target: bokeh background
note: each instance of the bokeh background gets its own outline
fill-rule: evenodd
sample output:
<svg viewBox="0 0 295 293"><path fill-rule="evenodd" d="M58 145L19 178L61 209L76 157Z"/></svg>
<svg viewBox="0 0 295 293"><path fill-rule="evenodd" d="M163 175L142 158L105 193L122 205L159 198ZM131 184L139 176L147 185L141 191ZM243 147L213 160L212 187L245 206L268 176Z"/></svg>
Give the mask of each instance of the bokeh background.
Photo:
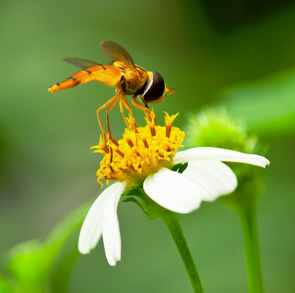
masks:
<svg viewBox="0 0 295 293"><path fill-rule="evenodd" d="M272 163L265 171L265 189L258 206L258 221L262 263L266 293L295 292L294 182L295 104L295 1L205 0L164 0L136 1L132 0L48 1L9 1L1 0L0 6L1 53L0 58L1 69L0 74L1 91L0 104L0 268L4 271L8 250L18 243L32 239L44 239L56 224L72 211L89 200L94 200L102 189L96 182L96 174L101 157L88 149L98 142L100 132L95 115L95 110L114 94L115 90L94 82L54 94L47 92L48 86L61 81L76 72L77 68L62 61L64 57L79 57L107 64L111 60L100 51L99 44L106 39L113 39L127 48L136 63L149 70L159 71L165 78L167 85L176 91L165 102L154 106L159 124L163 122L163 111L180 114L175 124L184 127L189 112L197 112L206 104L224 103L235 117L242 118L248 123L250 132L258 134L262 142L269 145L268 157ZM151 221L132 203L119 204L119 215L123 246L122 261L115 267L110 267L105 259L102 241L90 255L80 257L74 270L69 292L191 292L191 286L180 258L167 229L161 220ZM205 204L194 213L179 217L207 293L243 293L247 291L241 232L237 215L218 201ZM119 139L123 129L123 122L117 106L110 114L113 136ZM142 112L134 110L140 124Z"/></svg>

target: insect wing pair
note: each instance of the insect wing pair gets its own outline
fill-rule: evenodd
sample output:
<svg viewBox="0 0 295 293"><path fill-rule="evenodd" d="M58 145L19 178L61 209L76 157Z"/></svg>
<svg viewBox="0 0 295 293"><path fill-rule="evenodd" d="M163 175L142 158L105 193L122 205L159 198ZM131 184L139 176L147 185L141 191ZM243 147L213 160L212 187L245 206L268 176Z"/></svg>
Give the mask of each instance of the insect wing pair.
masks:
<svg viewBox="0 0 295 293"><path fill-rule="evenodd" d="M129 53L120 45L118 43L111 41L104 41L101 46L103 52L115 61L113 65L104 65L88 60L77 58L67 58L65 61L84 68L68 78L64 81L49 87L50 92L60 91L66 89L95 80L112 87L115 87L126 95L136 95L144 103L147 108L147 103L158 103L164 101L167 93L172 94L173 90L168 89L162 77L158 72L154 71L149 72L137 65L135 65L133 60Z"/></svg>

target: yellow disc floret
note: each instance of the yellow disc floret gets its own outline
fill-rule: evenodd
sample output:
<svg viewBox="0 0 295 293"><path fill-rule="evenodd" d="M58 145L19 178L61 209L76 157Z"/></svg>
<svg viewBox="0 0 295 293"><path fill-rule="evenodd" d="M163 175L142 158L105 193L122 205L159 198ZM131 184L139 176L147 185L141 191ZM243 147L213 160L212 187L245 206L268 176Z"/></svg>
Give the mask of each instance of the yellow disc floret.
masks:
<svg viewBox="0 0 295 293"><path fill-rule="evenodd" d="M113 180L121 182L126 181L129 186L135 186L142 182L147 176L157 172L160 168L165 167L171 169L173 164L173 158L181 144L185 135L179 128L171 126L177 115L169 116L166 112L165 122L165 126L156 126L156 118L154 112L150 111L149 119L146 119L147 125L144 127L133 127L133 129L126 129L122 139L117 142L113 139L108 141L109 150L102 146L101 142L99 145L92 147L96 152L103 153L104 157L100 164L100 169L97 171L98 181L102 186L101 179ZM134 119L129 117L129 124L133 126L136 125Z"/></svg>

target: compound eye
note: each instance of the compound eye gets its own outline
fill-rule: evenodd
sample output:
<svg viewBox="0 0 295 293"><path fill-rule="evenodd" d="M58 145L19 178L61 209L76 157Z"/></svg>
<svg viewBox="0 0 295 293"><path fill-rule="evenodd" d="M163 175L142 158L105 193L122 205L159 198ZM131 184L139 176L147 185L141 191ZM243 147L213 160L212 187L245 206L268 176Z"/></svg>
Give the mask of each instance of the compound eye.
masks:
<svg viewBox="0 0 295 293"><path fill-rule="evenodd" d="M153 75L152 81L149 87L144 94L143 97L146 102L150 102L155 101L161 97L164 93L165 89L165 85L164 81L162 77L158 72L152 71L152 77Z"/></svg>

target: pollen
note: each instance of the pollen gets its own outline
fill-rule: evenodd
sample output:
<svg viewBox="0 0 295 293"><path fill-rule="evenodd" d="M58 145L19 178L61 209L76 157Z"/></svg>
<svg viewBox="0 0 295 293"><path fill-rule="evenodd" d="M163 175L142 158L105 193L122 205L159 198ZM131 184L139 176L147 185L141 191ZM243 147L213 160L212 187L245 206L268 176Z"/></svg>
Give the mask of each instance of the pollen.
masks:
<svg viewBox="0 0 295 293"><path fill-rule="evenodd" d="M160 168L165 167L171 169L173 166L173 159L184 138L185 133L176 127L172 126L172 124L177 115L170 116L165 112L165 126L160 126L156 125L156 118L155 114L152 110L146 120L147 125L143 127L137 127L133 118L129 118L128 123L133 127L126 128L122 139L118 141L112 139L107 142L107 148L102 142L102 138L97 146L92 147L96 152L105 154L100 164L100 169L97 171L98 181L102 186L102 179L112 180L120 182L126 181L129 186L135 186L143 182L146 177L157 172Z"/></svg>

